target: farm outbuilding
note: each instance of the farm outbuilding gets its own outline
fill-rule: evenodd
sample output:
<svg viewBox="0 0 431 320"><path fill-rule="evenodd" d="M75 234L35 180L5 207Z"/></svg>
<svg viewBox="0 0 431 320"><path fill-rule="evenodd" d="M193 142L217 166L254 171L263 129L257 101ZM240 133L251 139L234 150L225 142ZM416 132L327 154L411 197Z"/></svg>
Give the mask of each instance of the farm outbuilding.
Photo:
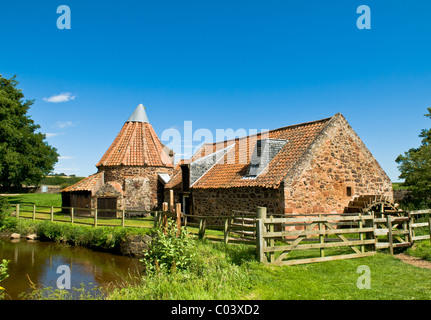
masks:
<svg viewBox="0 0 431 320"><path fill-rule="evenodd" d="M329 118L280 128L257 134L205 145L189 160L177 164L172 178L165 186L166 190L174 189L175 201L181 202L186 213L191 212L195 215L230 215L233 210L255 212L257 206L267 207L268 213L283 214L342 213L356 197L363 195L380 195L391 202L393 198L392 184L390 179L364 144L342 115L338 113Z"/></svg>
<svg viewBox="0 0 431 320"><path fill-rule="evenodd" d="M96 165L98 172L61 191L62 195L63 206L98 209L98 215L105 216L115 216L115 212L106 210L120 210L124 209L135 210L152 210L160 207L164 200L164 185L169 181L174 169L174 152L163 145L148 120L144 107L141 103L124 124L122 128L111 145ZM117 216L122 213L118 211Z"/></svg>

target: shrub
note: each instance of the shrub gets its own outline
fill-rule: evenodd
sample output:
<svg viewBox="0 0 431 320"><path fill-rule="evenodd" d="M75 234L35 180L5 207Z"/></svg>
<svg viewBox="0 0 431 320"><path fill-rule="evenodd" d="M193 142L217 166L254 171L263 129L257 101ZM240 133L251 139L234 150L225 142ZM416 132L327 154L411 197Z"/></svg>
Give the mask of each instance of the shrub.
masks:
<svg viewBox="0 0 431 320"><path fill-rule="evenodd" d="M11 207L6 197L0 196L0 224L3 222L10 213L12 211L11 208Z"/></svg>
<svg viewBox="0 0 431 320"><path fill-rule="evenodd" d="M182 227L178 235L175 220L169 220L165 231L161 229L157 230L157 234L151 242L148 249L144 254L144 258L140 260L143 264L147 272L151 273L160 271L164 271L168 273L175 270L187 270L192 264L194 255L192 251L194 244L194 240L190 234Z"/></svg>
<svg viewBox="0 0 431 320"><path fill-rule="evenodd" d="M6 279L9 275L7 273L7 266L9 261L8 261L4 259L3 259L1 264L0 262L0 282L1 282ZM4 293L1 292L5 289L4 288L0 286L0 299L1 301L4 297Z"/></svg>

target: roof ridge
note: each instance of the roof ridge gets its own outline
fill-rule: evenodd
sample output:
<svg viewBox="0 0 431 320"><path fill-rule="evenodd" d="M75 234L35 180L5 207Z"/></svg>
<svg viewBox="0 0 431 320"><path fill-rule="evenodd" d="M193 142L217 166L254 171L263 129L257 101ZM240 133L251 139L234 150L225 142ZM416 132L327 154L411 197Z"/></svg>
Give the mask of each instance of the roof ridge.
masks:
<svg viewBox="0 0 431 320"><path fill-rule="evenodd" d="M286 126L266 131L253 134L240 137L238 137L226 140L223 140L216 142L205 143L201 146L210 145L214 145L220 143L233 141L235 142L236 140L248 138L254 136L258 136L264 134L268 134L271 132L275 132L277 131L300 126L309 125L316 123L327 121L329 121L338 115L341 115L341 113L337 113L333 116L322 119L291 125Z"/></svg>

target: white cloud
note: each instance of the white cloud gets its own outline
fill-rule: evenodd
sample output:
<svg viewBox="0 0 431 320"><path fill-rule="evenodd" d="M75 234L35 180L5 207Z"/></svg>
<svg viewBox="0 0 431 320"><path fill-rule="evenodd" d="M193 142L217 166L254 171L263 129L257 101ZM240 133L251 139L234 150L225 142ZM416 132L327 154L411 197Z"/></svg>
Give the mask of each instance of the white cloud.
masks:
<svg viewBox="0 0 431 320"><path fill-rule="evenodd" d="M55 126L54 127L63 129L64 128L74 126L74 125L75 124L70 121L57 121Z"/></svg>
<svg viewBox="0 0 431 320"><path fill-rule="evenodd" d="M45 133L46 138L51 138L59 135L61 133Z"/></svg>
<svg viewBox="0 0 431 320"><path fill-rule="evenodd" d="M54 95L48 98L43 98L44 101L55 103L67 102L75 99L76 96L74 96L70 93L69 92L65 92L57 95Z"/></svg>
<svg viewBox="0 0 431 320"><path fill-rule="evenodd" d="M66 156L68 155L64 156L59 156L59 158L57 159L62 160L66 160L73 159L76 157L70 156Z"/></svg>

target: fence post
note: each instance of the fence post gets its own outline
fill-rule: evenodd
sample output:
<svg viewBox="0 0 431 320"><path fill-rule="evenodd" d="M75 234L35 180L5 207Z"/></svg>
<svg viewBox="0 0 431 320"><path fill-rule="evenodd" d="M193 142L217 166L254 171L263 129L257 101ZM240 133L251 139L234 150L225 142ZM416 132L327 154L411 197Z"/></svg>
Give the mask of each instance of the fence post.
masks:
<svg viewBox="0 0 431 320"><path fill-rule="evenodd" d="M96 207L95 211L94 220L94 227L97 227L97 219L98 211Z"/></svg>
<svg viewBox="0 0 431 320"><path fill-rule="evenodd" d="M229 227L229 217L226 217L224 223L224 243L227 244L228 244Z"/></svg>
<svg viewBox="0 0 431 320"><path fill-rule="evenodd" d="M16 204L16 218L19 218L19 214L20 206L19 204Z"/></svg>
<svg viewBox="0 0 431 320"><path fill-rule="evenodd" d="M125 225L125 210L123 207L122 212L122 225L120 226L124 227Z"/></svg>
<svg viewBox="0 0 431 320"><path fill-rule="evenodd" d="M412 216L410 210L408 213L409 222L408 220L408 232L409 242L413 245L413 228L412 229L411 225L413 222L413 214Z"/></svg>
<svg viewBox="0 0 431 320"><path fill-rule="evenodd" d="M169 192L169 210L172 211L174 210L174 190L170 189Z"/></svg>
<svg viewBox="0 0 431 320"><path fill-rule="evenodd" d="M207 218L202 218L200 219L199 228L199 234L198 232L199 239L203 239L205 235L206 219Z"/></svg>
<svg viewBox="0 0 431 320"><path fill-rule="evenodd" d="M158 224L158 221L159 211L156 211L154 217L154 228L157 228Z"/></svg>
<svg viewBox="0 0 431 320"><path fill-rule="evenodd" d="M368 220L366 220L365 225L365 227L373 228L374 231L366 233L365 238L367 240L375 240L374 245L373 244L369 245L366 245L365 248L370 251L376 251L377 249L377 244L378 240L375 234L375 231L377 227L377 223L376 225L374 218L375 219L374 211L369 212L367 213L372 216L372 219Z"/></svg>
<svg viewBox="0 0 431 320"><path fill-rule="evenodd" d="M270 252L269 255L269 260L270 262L274 262L275 258L275 254L274 252ZM269 246L272 247L273 247L275 242L274 243L274 238L270 238L269 242ZM275 224L271 223L269 227L269 232L274 232L274 225ZM271 214L270 218L271 222L273 222L273 215Z"/></svg>
<svg viewBox="0 0 431 320"><path fill-rule="evenodd" d="M390 254L392 255L394 254L393 245L393 240L392 227L392 223L391 216L389 215L386 216L388 230L389 246Z"/></svg>
<svg viewBox="0 0 431 320"><path fill-rule="evenodd" d="M428 221L429 227L430 240L431 242L431 216Z"/></svg>
<svg viewBox="0 0 431 320"><path fill-rule="evenodd" d="M362 216L360 212L358 215L360 219L359 219L358 223L359 225L359 229L362 229L363 227ZM364 235L362 231L360 230L359 234L359 238L362 243L364 239ZM361 253L364 253L365 251L365 246L362 244L361 243L360 249Z"/></svg>
<svg viewBox="0 0 431 320"><path fill-rule="evenodd" d="M257 207L256 233L257 253L257 254L259 262L267 262L266 256L263 250L265 246L265 241L263 236L264 230L264 219L266 219L266 208L264 207Z"/></svg>
<svg viewBox="0 0 431 320"><path fill-rule="evenodd" d="M71 224L75 223L74 222L74 209L72 206L71 210L70 214L71 212Z"/></svg>
<svg viewBox="0 0 431 320"><path fill-rule="evenodd" d="M32 218L33 222L35 220L36 210L36 205L33 205L33 209Z"/></svg>
<svg viewBox="0 0 431 320"><path fill-rule="evenodd" d="M320 220L318 224L319 236L319 244L323 244L324 242L324 235L319 232L323 230L323 225L321 221ZM320 248L320 257L325 257L325 250L324 248ZM321 216L323 215L319 214L319 220L323 217Z"/></svg>
<svg viewBox="0 0 431 320"><path fill-rule="evenodd" d="M52 206L51 205L50 214L50 221L53 222L54 220L54 211Z"/></svg>
<svg viewBox="0 0 431 320"><path fill-rule="evenodd" d="M175 210L176 212L176 216L177 232L177 237L179 236L181 228L181 203L177 203L176 206Z"/></svg>

